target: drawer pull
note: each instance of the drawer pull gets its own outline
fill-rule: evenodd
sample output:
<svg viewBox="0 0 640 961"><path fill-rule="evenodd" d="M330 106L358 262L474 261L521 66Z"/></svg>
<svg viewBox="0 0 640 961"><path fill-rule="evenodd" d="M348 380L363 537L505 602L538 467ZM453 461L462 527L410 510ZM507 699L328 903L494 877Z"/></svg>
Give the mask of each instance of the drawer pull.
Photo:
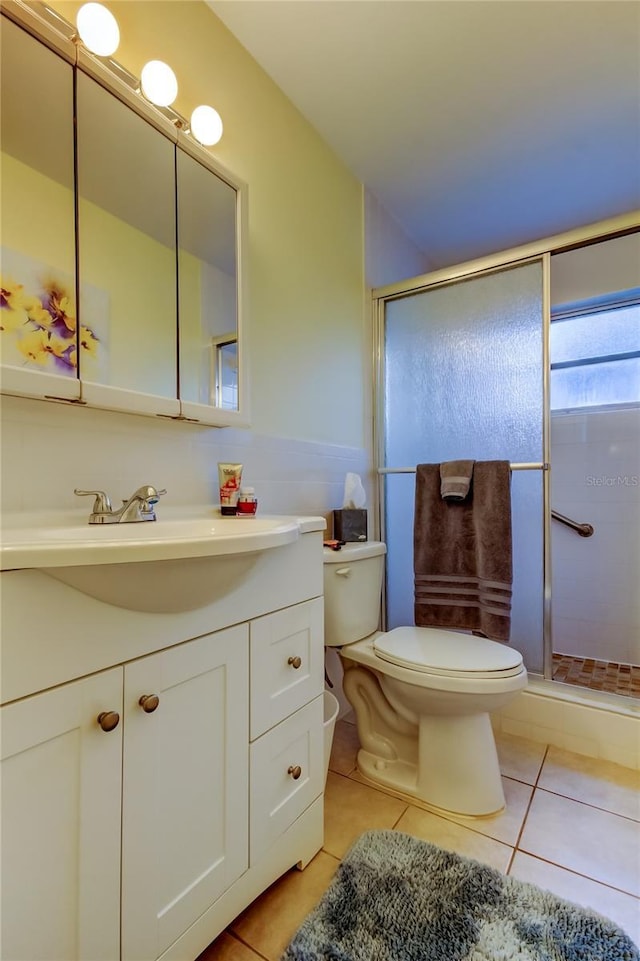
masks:
<svg viewBox="0 0 640 961"><path fill-rule="evenodd" d="M140 697L139 704L145 713L151 713L155 711L159 704L159 697L154 694L148 694Z"/></svg>
<svg viewBox="0 0 640 961"><path fill-rule="evenodd" d="M287 773L291 775L294 780L296 780L300 778L302 771L301 767L298 765L294 766L290 765Z"/></svg>
<svg viewBox="0 0 640 961"><path fill-rule="evenodd" d="M302 662L300 656L290 656L287 663L295 669L300 669Z"/></svg>
<svg viewBox="0 0 640 961"><path fill-rule="evenodd" d="M109 732L113 730L118 726L120 718L119 714L114 711L107 711L99 713L97 720L98 724L104 732Z"/></svg>

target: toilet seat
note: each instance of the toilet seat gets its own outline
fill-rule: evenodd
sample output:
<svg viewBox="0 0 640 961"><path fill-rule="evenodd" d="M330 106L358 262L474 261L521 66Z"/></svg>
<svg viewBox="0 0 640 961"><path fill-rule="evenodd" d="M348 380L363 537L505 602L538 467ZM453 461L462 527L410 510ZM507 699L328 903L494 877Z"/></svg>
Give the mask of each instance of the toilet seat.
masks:
<svg viewBox="0 0 640 961"><path fill-rule="evenodd" d="M436 628L398 627L388 632L377 635L373 642L373 649L376 656L400 667L423 673L452 678L464 676L493 679L513 677L524 671L521 653L507 646L484 638Z"/></svg>

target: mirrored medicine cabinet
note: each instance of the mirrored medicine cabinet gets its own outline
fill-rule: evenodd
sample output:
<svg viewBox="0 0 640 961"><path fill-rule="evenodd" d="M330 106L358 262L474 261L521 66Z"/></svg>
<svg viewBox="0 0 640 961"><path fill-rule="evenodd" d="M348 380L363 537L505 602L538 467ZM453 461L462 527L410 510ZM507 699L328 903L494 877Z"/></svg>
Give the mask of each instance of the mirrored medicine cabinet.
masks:
<svg viewBox="0 0 640 961"><path fill-rule="evenodd" d="M191 420L214 426L247 426L246 379L246 333L242 330L243 248L247 187L218 165L207 152L104 65L20 6L5 2L1 9L1 165L2 187L1 235L0 384L3 393L76 402L103 408Z"/></svg>

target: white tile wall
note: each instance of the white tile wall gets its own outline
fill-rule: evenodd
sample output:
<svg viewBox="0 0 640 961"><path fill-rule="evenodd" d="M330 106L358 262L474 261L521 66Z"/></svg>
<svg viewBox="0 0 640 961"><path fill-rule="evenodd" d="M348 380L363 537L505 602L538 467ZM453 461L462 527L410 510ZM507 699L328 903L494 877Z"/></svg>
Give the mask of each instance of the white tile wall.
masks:
<svg viewBox="0 0 640 961"><path fill-rule="evenodd" d="M554 509L578 521L590 523L596 528L593 537L583 538L558 523L552 523L552 611L553 647L556 652L640 665L640 470L640 409L552 414L551 429L551 501Z"/></svg>
<svg viewBox="0 0 640 961"><path fill-rule="evenodd" d="M2 512L82 508L88 512L91 505L73 494L74 487L107 490L115 504L145 482L169 491L161 503L170 506L206 505L219 503L217 461L242 462L244 483L256 487L260 513L304 513L325 515L342 504L345 474L351 470L361 474L371 505L372 477L366 452L362 449L257 434L251 431L208 428L136 415L129 415L11 397L1 397Z"/></svg>

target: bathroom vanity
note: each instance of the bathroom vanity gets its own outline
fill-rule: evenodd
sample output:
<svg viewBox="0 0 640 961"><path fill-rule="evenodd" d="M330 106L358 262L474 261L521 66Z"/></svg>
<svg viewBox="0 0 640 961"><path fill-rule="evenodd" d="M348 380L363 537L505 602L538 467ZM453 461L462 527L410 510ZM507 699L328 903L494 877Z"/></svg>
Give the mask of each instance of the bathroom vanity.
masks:
<svg viewBox="0 0 640 961"><path fill-rule="evenodd" d="M2 955L4 960L153 961L158 958L192 961L242 909L291 866L305 867L323 842L323 685L322 517L265 519L262 528L224 529L219 518L207 533L182 524L122 525L122 531L57 528L3 530L1 587L2 595Z"/></svg>

